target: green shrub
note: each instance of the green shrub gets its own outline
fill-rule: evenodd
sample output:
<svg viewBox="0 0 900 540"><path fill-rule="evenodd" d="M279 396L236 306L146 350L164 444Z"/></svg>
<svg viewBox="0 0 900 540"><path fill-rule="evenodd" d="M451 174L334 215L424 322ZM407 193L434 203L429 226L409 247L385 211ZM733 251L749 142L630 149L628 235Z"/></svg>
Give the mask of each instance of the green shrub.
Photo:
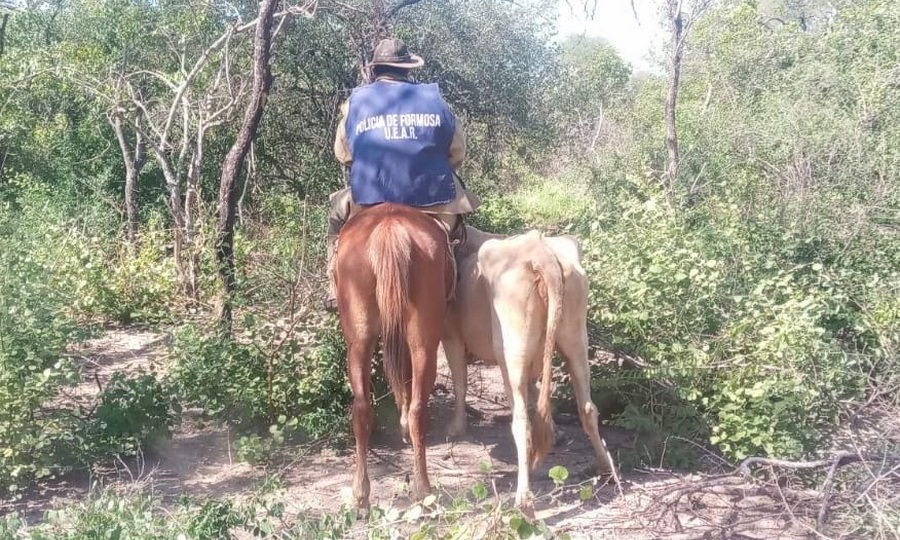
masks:
<svg viewBox="0 0 900 540"><path fill-rule="evenodd" d="M436 494L406 508L392 507L373 507L365 519L360 518L357 511L344 507L320 516L289 515L276 490L279 486L277 480L269 479L264 485L241 502L219 499L193 500L183 496L175 505L165 505L162 500L139 491L122 495L108 490L88 500L69 505L63 509L47 511L45 522L31 527L14 513L0 518L0 540L27 538L31 540L213 540L235 537L239 531L248 537L276 540L334 540L359 535L374 540L391 540L397 538L410 538L418 540L444 540L477 537L489 540L506 540L535 537L567 539L568 534L556 535L543 523L528 521L506 501L488 499L488 490L483 482L477 482L471 489L438 498ZM554 467L552 475L560 489L568 476L566 468ZM592 498L591 486L583 486L580 492L582 500Z"/></svg>
<svg viewBox="0 0 900 540"><path fill-rule="evenodd" d="M308 329L307 343L298 333L288 337L288 328L261 325L248 331L249 344L227 340L194 326L187 326L177 334L173 347L175 362L172 373L185 400L200 407L211 416L233 422L244 428L264 428L283 418L282 424L295 424L301 435L315 438L340 432L346 425L350 395L345 374L345 354L343 338L331 324Z"/></svg>
<svg viewBox="0 0 900 540"><path fill-rule="evenodd" d="M275 516L280 514L280 505L267 504L257 499L240 506L230 501L222 500L192 501L184 498L172 509L165 508L159 499L140 493L122 496L107 490L97 498L69 506L63 509L47 511L45 523L29 528L14 514L0 520L0 540L10 540L25 537L35 540L169 540L181 538L196 540L218 540L229 537L231 531L242 526L251 530L271 532L274 528Z"/></svg>
<svg viewBox="0 0 900 540"><path fill-rule="evenodd" d="M173 391L152 375L142 375L130 378L116 372L100 394L98 406L82 428L73 451L81 454L85 463L92 463L110 456L122 454L127 455L133 454L153 443L170 437L172 429L179 419L180 407L173 395Z"/></svg>
<svg viewBox="0 0 900 540"><path fill-rule="evenodd" d="M159 296L151 295L135 301L125 298L119 286L145 291L154 286L148 274L127 276L112 270L122 260L108 256L109 238L87 236L85 224L63 218L61 207L39 197L21 200L18 210L7 204L0 208L0 265L4 270L0 275L0 492L16 492L35 480L134 450L156 431L163 436L175 419L161 408L170 406L160 385L151 377L129 380L116 376L101 397L102 401L94 416L86 419L83 412L57 402L63 388L77 383L77 369L64 350L70 342L87 334L77 322L84 315L111 314L120 309L130 314L153 304L153 309L164 310ZM103 219L86 212L82 219L101 223Z"/></svg>
<svg viewBox="0 0 900 540"><path fill-rule="evenodd" d="M55 458L58 442L73 429L71 418L62 411L44 407L58 392L62 386L73 384L77 378L74 366L63 354L68 341L78 334L75 321L66 313L70 298L55 288L49 278L54 270L51 262L56 251L51 247L47 253L41 252L17 220L14 212L6 207L0 209L0 266L3 270L0 274L0 493L25 487L34 477L46 477L55 472L58 464Z"/></svg>
<svg viewBox="0 0 900 540"><path fill-rule="evenodd" d="M521 216L522 221L530 227L536 227L546 230L560 230L586 221L592 215L594 206L589 187L589 179L583 171L571 171L556 177L545 178L532 174L526 175L523 184L508 197L510 206Z"/></svg>
<svg viewBox="0 0 900 540"><path fill-rule="evenodd" d="M155 220L148 224L138 245L128 245L116 236L92 236L83 231L70 229L64 235L60 234L62 243L67 248L58 260L55 277L55 285L63 290L69 290L74 300L72 308L76 314L124 324L139 322L156 322L171 317L170 311L179 295L174 260L163 252L168 239L161 223Z"/></svg>
<svg viewBox="0 0 900 540"><path fill-rule="evenodd" d="M660 401L648 398L655 392L637 391L624 399L629 405L619 412L617 423L649 433L667 432L689 438L704 434L729 457L736 459L752 454L800 457L818 448L837 425L845 403L864 394L869 356L877 349L860 315L853 292L861 276L850 278L841 261L828 261L828 240L812 237L802 237L741 221L737 204L712 200L688 212L675 213L653 192L645 201L625 202L626 210L617 220L596 222L586 243L585 267L591 279L590 316L593 324L602 329L616 348L642 357L653 367L639 376L643 390L651 379L672 383L678 399L660 409Z"/></svg>
<svg viewBox="0 0 900 540"><path fill-rule="evenodd" d="M509 199L501 197L486 198L482 205L475 214L467 218L468 223L479 229L498 234L516 234L523 231L526 224L518 210L514 207Z"/></svg>

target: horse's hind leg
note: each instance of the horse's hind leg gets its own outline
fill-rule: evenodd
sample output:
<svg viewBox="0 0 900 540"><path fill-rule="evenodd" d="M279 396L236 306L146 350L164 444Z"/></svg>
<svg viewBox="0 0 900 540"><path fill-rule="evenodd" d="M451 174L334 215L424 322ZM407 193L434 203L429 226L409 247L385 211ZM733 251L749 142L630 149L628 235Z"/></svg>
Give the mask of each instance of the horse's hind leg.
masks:
<svg viewBox="0 0 900 540"><path fill-rule="evenodd" d="M429 418L428 401L436 378L437 344L436 339L433 345L418 346L411 348L412 369L413 373L411 398L409 408L409 426L414 454L414 476L413 497L420 499L431 493L431 487L427 473L426 456L426 438Z"/></svg>
<svg viewBox="0 0 900 540"><path fill-rule="evenodd" d="M371 363L375 338L352 342L349 346L348 355L348 364L349 380L353 394L352 413L353 430L356 442L356 469L353 482L353 494L358 508L368 509L369 505L370 484L367 472L367 455L369 440L373 428L374 414L370 393Z"/></svg>

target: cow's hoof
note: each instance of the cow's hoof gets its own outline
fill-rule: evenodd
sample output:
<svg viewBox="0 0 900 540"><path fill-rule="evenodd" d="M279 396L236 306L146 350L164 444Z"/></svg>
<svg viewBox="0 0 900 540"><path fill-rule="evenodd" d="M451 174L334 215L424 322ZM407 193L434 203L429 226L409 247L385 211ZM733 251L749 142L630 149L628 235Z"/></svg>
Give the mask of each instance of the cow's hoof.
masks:
<svg viewBox="0 0 900 540"><path fill-rule="evenodd" d="M535 520L535 514L534 505L532 500L528 500L528 501L520 503L517 505L520 511L525 518L531 521Z"/></svg>
<svg viewBox="0 0 900 540"><path fill-rule="evenodd" d="M598 456L595 461L592 467L593 476L596 476L605 478L611 478L615 479L617 476L614 466L611 462L611 456L605 458L601 456Z"/></svg>
<svg viewBox="0 0 900 540"><path fill-rule="evenodd" d="M467 426L465 421L461 422L457 422L453 421L448 430L448 437L452 439L461 439L465 437L467 433Z"/></svg>
<svg viewBox="0 0 900 540"><path fill-rule="evenodd" d="M402 414L400 421L400 431L402 442L405 444L410 444L411 441L410 436L410 432L408 420L406 414Z"/></svg>

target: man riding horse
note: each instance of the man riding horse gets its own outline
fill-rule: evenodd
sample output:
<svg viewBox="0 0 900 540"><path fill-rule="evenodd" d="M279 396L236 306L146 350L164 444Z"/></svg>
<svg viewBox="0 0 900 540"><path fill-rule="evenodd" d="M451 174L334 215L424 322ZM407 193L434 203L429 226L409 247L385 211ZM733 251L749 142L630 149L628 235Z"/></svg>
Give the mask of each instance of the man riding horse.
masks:
<svg viewBox="0 0 900 540"><path fill-rule="evenodd" d="M333 271L337 237L355 207L364 207L385 203L399 203L414 207L434 216L446 226L452 238L464 231L461 216L474 211L480 204L476 196L462 186L455 174L465 159L465 136L461 126L442 97L437 84L419 84L411 81L411 71L425 64L421 57L409 53L405 44L398 39L389 38L380 41L376 46L370 66L375 77L372 83L354 89L348 101L341 105L341 118L338 124L334 147L336 158L349 169L350 186L331 195L332 208L328 218L328 270L331 281L325 305L328 310L336 310Z"/></svg>

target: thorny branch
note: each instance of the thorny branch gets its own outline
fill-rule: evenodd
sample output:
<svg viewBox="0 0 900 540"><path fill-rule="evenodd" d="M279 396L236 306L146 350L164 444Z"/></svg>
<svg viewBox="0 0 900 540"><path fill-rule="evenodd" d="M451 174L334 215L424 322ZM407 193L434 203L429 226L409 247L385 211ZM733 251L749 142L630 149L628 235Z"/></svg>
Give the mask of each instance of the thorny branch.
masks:
<svg viewBox="0 0 900 540"><path fill-rule="evenodd" d="M881 463L883 467L887 464L898 463L882 474L873 476L873 480L866 485L860 498L877 483L897 474L900 469L900 454L885 453L881 454L858 451L856 452L840 452L829 458L809 461L795 461L758 457L748 457L730 472L712 476L702 480L682 483L666 490L655 499L663 509L656 520L657 524L669 514L675 512L674 507L683 498L714 489L726 487L736 488L745 485L752 477L752 470L756 467L766 467L774 480L775 476L775 469L806 470L827 469L826 475L821 487L811 499L819 502L815 529L798 520L786 497L785 492L777 479L775 481L779 504L785 508L791 520L821 538L827 538L821 532L826 524L836 475L840 468L853 463Z"/></svg>

